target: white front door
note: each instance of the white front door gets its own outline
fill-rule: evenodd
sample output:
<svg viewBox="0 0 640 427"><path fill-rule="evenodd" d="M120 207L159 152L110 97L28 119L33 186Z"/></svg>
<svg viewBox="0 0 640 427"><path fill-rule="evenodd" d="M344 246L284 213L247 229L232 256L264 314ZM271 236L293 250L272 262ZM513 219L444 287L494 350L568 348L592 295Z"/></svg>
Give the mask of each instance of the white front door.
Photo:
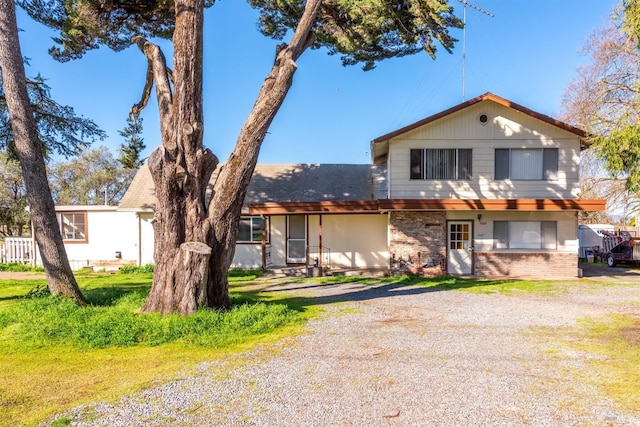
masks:
<svg viewBox="0 0 640 427"><path fill-rule="evenodd" d="M287 263L306 263L306 216L302 215L287 216Z"/></svg>
<svg viewBox="0 0 640 427"><path fill-rule="evenodd" d="M473 246L472 245L472 221L452 221L448 223L448 273L459 275L468 275L472 273Z"/></svg>

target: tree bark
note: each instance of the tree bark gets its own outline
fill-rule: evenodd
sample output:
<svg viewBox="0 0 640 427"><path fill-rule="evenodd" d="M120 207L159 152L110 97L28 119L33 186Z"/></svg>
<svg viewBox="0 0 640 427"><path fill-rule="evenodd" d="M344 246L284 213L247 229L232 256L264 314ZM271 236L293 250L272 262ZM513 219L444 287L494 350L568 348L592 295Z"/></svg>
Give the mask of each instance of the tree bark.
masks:
<svg viewBox="0 0 640 427"><path fill-rule="evenodd" d="M170 74L161 51L158 47L140 38L136 42L148 59L155 83L160 111L162 146L155 150L149 158L148 164L154 183L157 202L154 217L154 254L155 268L152 288L142 311L156 311L164 314L169 313L191 314L206 304L207 299L201 283L207 281L209 256L193 256L193 252L183 250L185 241L206 244L207 229L205 201L205 193L209 180L219 161L209 150L203 148L202 75L202 49L204 4L202 0L183 0L175 2L176 14L176 27L174 33L174 67L173 76L175 92L171 93ZM133 108L141 108L148 90L145 89L142 102Z"/></svg>
<svg viewBox="0 0 640 427"><path fill-rule="evenodd" d="M0 0L0 60L2 64L3 82L7 106L15 139L15 144L23 173L28 202L34 229L34 235L42 258L49 289L51 293L70 297L81 303L85 301L73 276L63 243L55 213L55 209L47 179L43 153L39 139L36 124L27 91L23 60L19 44L17 24L15 13L15 5L13 0Z"/></svg>
<svg viewBox="0 0 640 427"><path fill-rule="evenodd" d="M148 165L155 185L156 205L154 219L154 254L155 268L152 288L142 311L189 314L203 306L221 309L230 308L227 274L233 258L240 215L249 182L256 164L261 144L291 85L296 68L295 60L314 42L312 30L321 0L308 1L303 16L290 44L278 45L274 64L261 89L256 102L240 133L235 149L220 174L209 205L205 207L205 196L209 180L218 163L217 158L207 149L203 149L202 72L203 16L204 6L202 0L179 0L175 2L176 22L173 40L174 50L173 93L164 57L158 47L138 36L134 39L148 60L149 70L141 101L132 108L138 113L146 104L150 92L151 82L155 82L161 121L162 146L155 150L149 158ZM198 251L184 249L200 247Z"/></svg>
<svg viewBox="0 0 640 427"><path fill-rule="evenodd" d="M280 108L292 84L297 67L295 62L315 40L312 30L322 0L311 0L306 3L304 12L289 45L283 43L277 47L274 64L261 88L254 106L242 128L233 151L221 171L214 188L214 193L209 205L209 220L211 227L207 241L212 247L212 253L209 264L210 270L208 287L209 305L213 307L226 307L230 305L228 291L227 273L233 259L240 215L247 189L257 162L260 148L268 129Z"/></svg>

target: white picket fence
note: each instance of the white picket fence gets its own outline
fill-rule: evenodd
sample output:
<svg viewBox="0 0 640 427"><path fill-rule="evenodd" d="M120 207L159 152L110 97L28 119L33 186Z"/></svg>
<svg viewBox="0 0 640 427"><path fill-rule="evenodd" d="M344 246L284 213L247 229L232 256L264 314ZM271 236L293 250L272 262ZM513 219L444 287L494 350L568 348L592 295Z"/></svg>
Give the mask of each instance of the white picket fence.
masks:
<svg viewBox="0 0 640 427"><path fill-rule="evenodd" d="M35 260L33 256L34 248L33 240L30 238L6 237L3 242L0 242L0 262L5 263L17 262L33 264Z"/></svg>

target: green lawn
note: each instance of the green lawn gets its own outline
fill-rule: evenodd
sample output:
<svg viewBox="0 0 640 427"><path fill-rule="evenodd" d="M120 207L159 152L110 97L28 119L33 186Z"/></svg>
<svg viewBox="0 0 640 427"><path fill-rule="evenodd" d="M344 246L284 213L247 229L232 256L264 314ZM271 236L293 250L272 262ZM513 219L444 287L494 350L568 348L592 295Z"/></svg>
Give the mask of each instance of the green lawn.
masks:
<svg viewBox="0 0 640 427"><path fill-rule="evenodd" d="M234 274L231 295L235 308L226 312L203 310L190 317L137 314L151 285L151 273L133 274L78 274L78 283L91 306L80 307L70 301L49 296L25 298L30 291L43 289L46 280L0 280L0 414L0 425L35 425L53 414L82 403L97 400L114 400L121 396L171 379L202 361L215 359L249 348L259 342L271 341L299 332L304 320L315 312L291 305L279 304L277 300L262 301L259 295L248 296L238 292L255 274Z"/></svg>
<svg viewBox="0 0 640 427"><path fill-rule="evenodd" d="M322 311L313 298L262 291L264 284L256 280L260 272L232 271L230 275L231 293L234 308L226 312L203 310L189 317L137 313L150 289L152 273L132 270L131 274L79 273L77 279L90 305L83 308L62 299L41 295L46 287L44 279L0 280L0 425L36 425L54 414L83 403L99 400L113 401L124 395L176 378L203 361L221 359L232 361L232 356L261 342L275 342L283 337L298 334L308 318ZM640 370L640 319L637 314L619 313L603 319L586 319L575 327L546 331L546 339L558 346L568 346L592 356L588 373L576 371L567 373L585 382L592 378L606 378L607 382L596 384L621 407L633 410L633 405L640 400ZM538 281L485 280L449 277L422 278L402 277L380 278L332 277L291 280L314 284L359 283L365 285L383 284L414 285L437 291L455 291L510 295L528 294L550 296L564 293L576 286L596 291L606 286L626 286L614 283L598 283L590 280L560 281Z"/></svg>

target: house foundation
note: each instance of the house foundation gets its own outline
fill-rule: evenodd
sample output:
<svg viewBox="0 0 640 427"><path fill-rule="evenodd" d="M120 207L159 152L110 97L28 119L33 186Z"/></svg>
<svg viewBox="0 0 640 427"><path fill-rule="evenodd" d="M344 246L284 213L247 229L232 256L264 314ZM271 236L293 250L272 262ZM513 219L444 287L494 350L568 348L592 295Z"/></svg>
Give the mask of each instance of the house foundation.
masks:
<svg viewBox="0 0 640 427"><path fill-rule="evenodd" d="M512 252L508 253L496 252L476 252L474 255L474 267L475 275L483 277L525 277L548 278L562 278L577 277L578 273L578 254L553 252Z"/></svg>

